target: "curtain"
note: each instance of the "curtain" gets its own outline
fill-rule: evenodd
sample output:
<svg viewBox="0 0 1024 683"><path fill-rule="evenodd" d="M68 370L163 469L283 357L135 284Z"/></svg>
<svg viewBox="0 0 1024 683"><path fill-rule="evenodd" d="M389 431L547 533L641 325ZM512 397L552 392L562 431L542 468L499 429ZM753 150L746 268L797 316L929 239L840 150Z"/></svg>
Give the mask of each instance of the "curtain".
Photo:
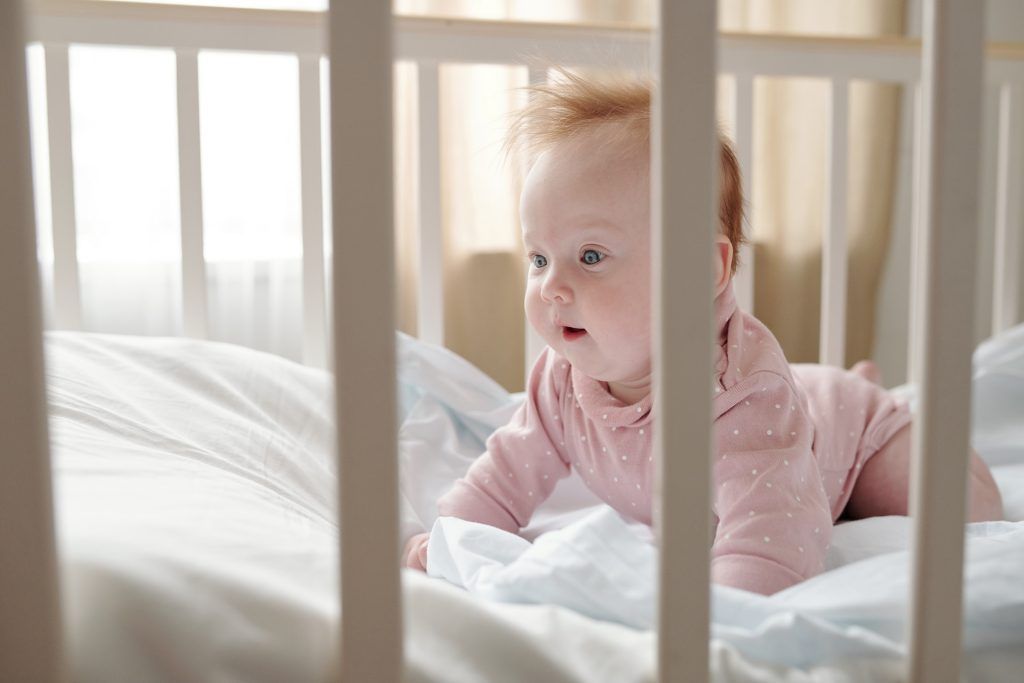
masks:
<svg viewBox="0 0 1024 683"><path fill-rule="evenodd" d="M755 248L755 314L776 334L791 362L810 362L818 359L821 263L829 94L826 82L803 79L760 79L756 86L754 169L745 169L750 226ZM872 355L877 292L889 241L895 177L900 87L855 81L850 89L848 193L848 307L846 323L846 365ZM724 30L857 36L902 35L906 3L887 0L794 0L763 2L759 0L725 0L721 5L721 25Z"/></svg>

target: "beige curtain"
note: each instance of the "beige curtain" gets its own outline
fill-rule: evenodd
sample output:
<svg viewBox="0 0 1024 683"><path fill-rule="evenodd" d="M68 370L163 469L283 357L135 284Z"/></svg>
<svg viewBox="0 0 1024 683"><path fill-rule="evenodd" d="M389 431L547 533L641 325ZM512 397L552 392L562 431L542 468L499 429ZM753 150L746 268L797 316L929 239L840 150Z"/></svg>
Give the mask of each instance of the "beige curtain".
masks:
<svg viewBox="0 0 1024 683"><path fill-rule="evenodd" d="M761 79L755 89L756 106L753 184L748 181L747 192L756 264L755 313L777 335L791 362L818 360L822 229L829 92L825 82L802 79ZM900 87L855 81L850 91L848 213L849 273L846 347L847 365L871 355L877 292L889 240L896 161ZM863 36L902 35L906 3L892 0L724 0L720 6L722 30Z"/></svg>
<svg viewBox="0 0 1024 683"><path fill-rule="evenodd" d="M508 114L518 106L526 70L489 66L445 65L441 72L441 125L446 344L513 391L522 388L525 325L522 309L525 263L521 254L517 210L519 175L502 159L501 143ZM777 334L791 361L817 359L821 236L828 91L824 83L791 80L758 82L754 182L747 195L757 254L755 313ZM850 361L870 355L876 292L888 239L899 97L896 88L858 83L851 90L849 216L850 269L847 349ZM719 10L723 30L858 35L898 34L902 31L903 3L887 0L722 0ZM399 322L402 330L415 334L416 298L415 228L416 112L415 71L407 64L396 69L396 220L399 273ZM544 21L651 22L651 0L550 0L396 0L398 13Z"/></svg>

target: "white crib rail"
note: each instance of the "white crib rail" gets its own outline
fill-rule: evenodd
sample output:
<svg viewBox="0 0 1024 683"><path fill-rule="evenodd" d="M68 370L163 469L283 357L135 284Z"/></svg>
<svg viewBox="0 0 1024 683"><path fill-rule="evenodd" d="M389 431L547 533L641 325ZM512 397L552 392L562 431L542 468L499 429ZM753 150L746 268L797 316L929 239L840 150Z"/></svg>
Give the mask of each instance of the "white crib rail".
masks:
<svg viewBox="0 0 1024 683"><path fill-rule="evenodd" d="M330 8L330 89L333 250L333 331L339 467L341 618L340 680L399 683L403 669L401 601L398 542L398 481L395 348L392 123L392 53L390 4L372 0L332 0Z"/></svg>
<svg viewBox="0 0 1024 683"><path fill-rule="evenodd" d="M964 3L959 0L931 0L925 5L924 80L925 221L924 272L913 295L922 310L923 334L919 334L920 409L914 423L912 506L915 523L913 551L913 593L910 607L909 658L911 681L958 681L960 677L965 503L971 408L971 365L976 246L979 218L978 183L982 96L984 3Z"/></svg>
<svg viewBox="0 0 1024 683"><path fill-rule="evenodd" d="M546 342L531 324L525 324L524 387L528 385L529 378L534 364L546 346ZM548 70L546 66L528 67L528 83L532 86L546 83L548 79ZM528 170L528 163L524 158L523 162L523 178Z"/></svg>
<svg viewBox="0 0 1024 683"><path fill-rule="evenodd" d="M81 305L77 245L71 126L69 60L67 43L44 43L44 57L47 76L46 80L50 167L54 262L54 306L56 327L74 329L81 327Z"/></svg>
<svg viewBox="0 0 1024 683"><path fill-rule="evenodd" d="M827 192L824 215L820 331L820 363L845 367L846 304L847 300L847 241L846 237L847 207L848 124L849 84L844 78L832 79L830 98L829 145L826 164Z"/></svg>
<svg viewBox="0 0 1024 683"><path fill-rule="evenodd" d="M0 334L0 376L4 381L0 394L0 572L0 680L55 683L63 678L62 634L55 547L51 475L47 431L41 321L29 151L28 113L22 8L20 2L0 2L0 160L0 293L4 329Z"/></svg>
<svg viewBox="0 0 1024 683"><path fill-rule="evenodd" d="M201 166L198 49L188 48L176 50L177 107L179 164L180 230L182 273L182 310L184 335L203 339L207 336L207 293L202 196L202 170Z"/></svg>
<svg viewBox="0 0 1024 683"><path fill-rule="evenodd" d="M1021 271L1021 246L1024 239L1024 200L1021 189L1024 185L1024 83L1003 83L1000 89L996 215L996 229L993 302L993 334L1003 331L1020 320L1021 312L1019 299Z"/></svg>
<svg viewBox="0 0 1024 683"><path fill-rule="evenodd" d="M750 171L753 167L753 134L754 80L750 72L737 72L734 79L734 143L740 169L746 174L745 190L749 194L753 185L749 183ZM754 295L755 261L752 245L753 235L747 235L749 242L740 247L740 268L734 276L734 289L738 305L749 312L754 310Z"/></svg>
<svg viewBox="0 0 1024 683"><path fill-rule="evenodd" d="M324 234L321 122L321 54L307 53L299 56L300 171L302 230L302 245L303 359L307 365L322 367L326 365L327 318L325 296Z"/></svg>
<svg viewBox="0 0 1024 683"><path fill-rule="evenodd" d="M442 265L444 244L441 203L440 108L439 65L435 62L420 61L418 65L417 77L419 141L418 146L418 252L419 283L417 305L419 338L431 343L444 345L444 282Z"/></svg>
<svg viewBox="0 0 1024 683"><path fill-rule="evenodd" d="M924 220L924 144L924 98L921 85L914 88L912 141L911 242L910 284L911 292L920 291L924 286L925 235ZM921 337L924 333L923 316L923 302L916 297L910 296L908 316L909 320L907 357L907 382L918 385L920 381L918 354L923 345Z"/></svg>
<svg viewBox="0 0 1024 683"><path fill-rule="evenodd" d="M718 231L717 172L719 161L715 119L717 24L716 0L690 1L662 0L652 55L660 85L652 103L651 203L653 286L652 297L656 409L659 416L673 416L654 422L654 525L660 548L658 640L658 665L661 682L707 680L710 606L709 569L712 446L711 435L712 356L714 329L712 282L714 273L712 263L713 237ZM664 230L663 225L692 225L694 230Z"/></svg>

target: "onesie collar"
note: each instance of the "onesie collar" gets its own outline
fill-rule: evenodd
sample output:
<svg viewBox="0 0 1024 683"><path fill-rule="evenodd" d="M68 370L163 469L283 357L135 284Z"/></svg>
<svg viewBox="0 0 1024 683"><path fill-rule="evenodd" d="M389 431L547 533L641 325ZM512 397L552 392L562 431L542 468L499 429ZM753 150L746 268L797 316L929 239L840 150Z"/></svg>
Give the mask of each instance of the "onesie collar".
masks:
<svg viewBox="0 0 1024 683"><path fill-rule="evenodd" d="M575 392L573 399L579 406L587 418L598 425L614 428L640 426L650 421L652 398L650 393L634 404L627 404L619 400L609 392L605 383L594 379L584 374L574 366L572 370L572 385Z"/></svg>
<svg viewBox="0 0 1024 683"><path fill-rule="evenodd" d="M728 360L725 350L727 342L728 329L730 321L736 313L738 308L733 289L732 279L714 301L715 313L715 321L717 333L713 351L713 364L716 380L727 370Z"/></svg>
<svg viewBox="0 0 1024 683"><path fill-rule="evenodd" d="M731 279L725 288L716 298L714 302L717 334L717 344L724 344L726 340L726 335L728 324L738 308Z"/></svg>

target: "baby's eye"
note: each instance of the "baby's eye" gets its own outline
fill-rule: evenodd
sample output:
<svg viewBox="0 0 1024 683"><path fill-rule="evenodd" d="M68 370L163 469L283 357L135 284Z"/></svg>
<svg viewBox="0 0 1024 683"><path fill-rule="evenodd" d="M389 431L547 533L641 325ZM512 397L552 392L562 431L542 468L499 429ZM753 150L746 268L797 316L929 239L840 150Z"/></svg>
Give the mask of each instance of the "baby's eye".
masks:
<svg viewBox="0 0 1024 683"><path fill-rule="evenodd" d="M593 265L603 260L605 255L594 249L588 249L583 252L581 261L588 265Z"/></svg>
<svg viewBox="0 0 1024 683"><path fill-rule="evenodd" d="M535 254L530 257L533 267L540 269L547 265L547 260L545 256L539 254Z"/></svg>

